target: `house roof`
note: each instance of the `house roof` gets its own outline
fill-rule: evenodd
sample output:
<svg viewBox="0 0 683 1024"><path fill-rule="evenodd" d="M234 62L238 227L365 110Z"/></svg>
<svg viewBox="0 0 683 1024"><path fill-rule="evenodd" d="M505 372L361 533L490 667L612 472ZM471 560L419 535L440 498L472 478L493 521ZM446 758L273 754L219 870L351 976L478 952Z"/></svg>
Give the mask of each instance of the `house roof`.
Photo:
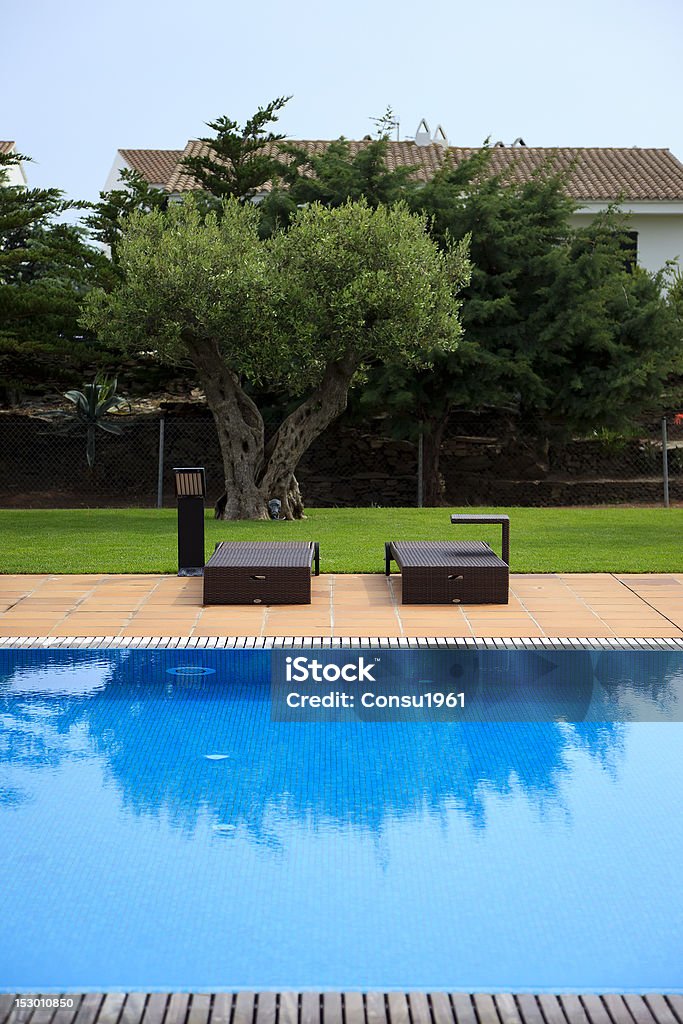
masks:
<svg viewBox="0 0 683 1024"><path fill-rule="evenodd" d="M167 186L167 183L183 154L183 150L123 149L119 151L129 166L140 174L151 184Z"/></svg>
<svg viewBox="0 0 683 1024"><path fill-rule="evenodd" d="M444 150L440 145L417 146L413 141L389 141L386 162L390 171L402 166L408 166L414 169L414 177L416 181L428 182L443 162ZM191 190L197 187L191 173L179 164L167 184L170 191L179 192ZM287 144L293 145L304 149L313 156L322 155L331 144L331 140L285 140ZM209 151L207 145L198 140L189 140L181 157L204 155ZM264 154L281 158L282 162L289 162L289 157L285 154L280 154L278 144L272 143L264 148ZM346 140L352 157L368 145L367 140ZM272 186L268 182L263 190L268 192Z"/></svg>
<svg viewBox="0 0 683 1024"><path fill-rule="evenodd" d="M14 150L16 143L13 141L0 141L0 154L6 154L10 153Z"/></svg>
<svg viewBox="0 0 683 1024"><path fill-rule="evenodd" d="M596 200L612 200L622 196L630 200L683 200L683 166L668 149L610 148L570 148L492 147L491 166L495 173L504 172L517 181L526 181L548 160L556 171L568 171L568 191L572 198L585 201ZM457 163L470 156L477 150L452 147L450 151Z"/></svg>
<svg viewBox="0 0 683 1024"><path fill-rule="evenodd" d="M548 161L555 171L568 171L568 194L577 201L610 201L621 197L633 201L683 201L683 164L667 149L615 148L589 148L491 147L491 170L515 181L525 182ZM127 161L153 184L163 183L170 192L182 192L197 188L195 180L180 162L183 157L200 155L207 152L207 145L198 140L189 140L184 150L121 150ZM434 142L423 146L411 141L389 140L386 162L390 170L404 165L413 168L415 181L428 182L443 163L446 152L457 164L478 152L476 148L444 147ZM329 140L291 140L292 144L304 149L313 155L321 155L330 144ZM368 144L367 140L347 140L353 156ZM271 155L278 155L278 147L275 142L265 149Z"/></svg>

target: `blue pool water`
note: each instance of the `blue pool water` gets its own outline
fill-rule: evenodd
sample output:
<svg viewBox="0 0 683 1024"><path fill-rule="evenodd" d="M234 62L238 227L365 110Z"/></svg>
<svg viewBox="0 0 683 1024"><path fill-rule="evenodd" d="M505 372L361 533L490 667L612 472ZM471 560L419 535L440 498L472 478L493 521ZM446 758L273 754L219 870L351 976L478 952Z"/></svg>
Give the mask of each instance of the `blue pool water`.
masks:
<svg viewBox="0 0 683 1024"><path fill-rule="evenodd" d="M567 721L272 721L269 654L255 651L0 651L0 990L371 989L682 991L683 985L683 724L677 721L632 721L635 705L655 719L681 704L683 678L680 662L631 686L619 671L596 673L602 720Z"/></svg>

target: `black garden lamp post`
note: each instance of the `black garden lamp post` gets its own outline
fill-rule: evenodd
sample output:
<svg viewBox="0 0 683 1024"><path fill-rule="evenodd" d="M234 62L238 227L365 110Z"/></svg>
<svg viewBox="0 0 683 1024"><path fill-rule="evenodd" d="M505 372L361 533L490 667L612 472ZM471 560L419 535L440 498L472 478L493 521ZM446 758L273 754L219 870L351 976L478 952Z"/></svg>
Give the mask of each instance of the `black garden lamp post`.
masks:
<svg viewBox="0 0 683 1024"><path fill-rule="evenodd" d="M192 467L190 468L174 468L175 482L175 490L178 506L178 576L202 576L205 561L204 514L204 501L206 492L204 467Z"/></svg>

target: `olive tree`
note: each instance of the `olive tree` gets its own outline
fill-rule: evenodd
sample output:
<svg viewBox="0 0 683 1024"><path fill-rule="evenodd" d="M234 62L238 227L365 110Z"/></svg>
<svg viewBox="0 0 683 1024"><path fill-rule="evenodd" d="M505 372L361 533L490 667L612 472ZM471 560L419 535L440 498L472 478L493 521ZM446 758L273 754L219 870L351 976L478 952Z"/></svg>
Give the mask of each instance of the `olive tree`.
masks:
<svg viewBox="0 0 683 1024"><path fill-rule="evenodd" d="M345 408L352 379L365 365L392 360L417 368L427 366L437 351L455 351L461 332L457 292L468 280L467 240L441 250L428 238L424 219L403 207L371 209L364 201L327 209L315 204L298 211L288 231L265 241L259 237L259 211L232 198L224 202L220 215L203 215L192 199L128 218L119 247L120 285L110 293L100 292L89 298L84 322L102 337L122 339L139 351L154 349L162 359L192 361L215 421L223 459L226 494L224 518L267 518L267 500L278 497L287 518L300 518L303 509L294 472L307 448ZM262 416L251 392L254 385L286 387L298 402L269 437Z"/></svg>

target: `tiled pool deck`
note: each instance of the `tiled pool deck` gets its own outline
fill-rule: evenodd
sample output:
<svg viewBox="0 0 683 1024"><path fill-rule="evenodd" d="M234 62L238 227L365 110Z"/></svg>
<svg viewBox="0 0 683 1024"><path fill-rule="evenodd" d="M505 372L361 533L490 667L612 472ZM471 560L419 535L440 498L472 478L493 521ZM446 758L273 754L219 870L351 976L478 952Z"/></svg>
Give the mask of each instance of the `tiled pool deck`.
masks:
<svg viewBox="0 0 683 1024"><path fill-rule="evenodd" d="M310 606L201 606L202 580L168 575L0 575L0 636L5 637L102 637L202 637L241 636L392 637L537 638L550 637L615 638L683 638L683 574L560 574L512 574L509 605L475 605L453 606L401 605L401 576L365 575L323 575L313 579L313 598Z"/></svg>

